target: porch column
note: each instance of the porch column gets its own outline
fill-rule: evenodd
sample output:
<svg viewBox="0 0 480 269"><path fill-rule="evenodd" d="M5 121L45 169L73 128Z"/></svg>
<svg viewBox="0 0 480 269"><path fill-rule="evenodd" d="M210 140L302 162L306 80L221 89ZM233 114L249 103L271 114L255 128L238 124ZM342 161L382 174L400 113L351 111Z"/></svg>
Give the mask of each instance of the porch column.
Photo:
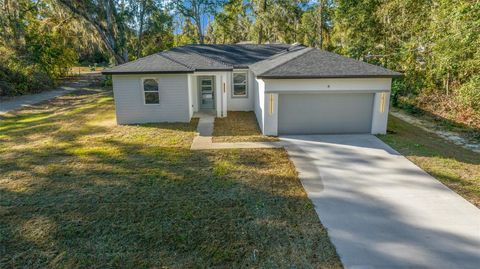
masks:
<svg viewBox="0 0 480 269"><path fill-rule="evenodd" d="M227 106L228 94L226 93L230 92L230 84L231 86L230 79L232 78L228 75L232 73L224 73L224 74L222 77L222 115L223 117L227 117Z"/></svg>
<svg viewBox="0 0 480 269"><path fill-rule="evenodd" d="M220 74L216 75L215 76L215 86L216 84L215 91L215 96L218 98L215 98L216 116L218 117L222 117L222 89L223 85L222 80L222 75Z"/></svg>

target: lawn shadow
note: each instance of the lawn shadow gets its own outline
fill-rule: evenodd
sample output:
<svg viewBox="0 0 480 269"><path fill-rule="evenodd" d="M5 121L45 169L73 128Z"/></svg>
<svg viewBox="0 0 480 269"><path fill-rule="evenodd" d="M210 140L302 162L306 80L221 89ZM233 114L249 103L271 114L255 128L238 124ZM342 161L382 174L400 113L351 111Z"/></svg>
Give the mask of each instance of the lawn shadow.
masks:
<svg viewBox="0 0 480 269"><path fill-rule="evenodd" d="M64 147L63 164L58 164L59 159L45 159L41 162L33 161L43 157L42 153L32 153L31 159L20 167L8 162L1 163L8 168L1 174L28 170L31 182L20 189L0 188L2 215L2 244L0 264L7 267L28 264L38 268L50 264L84 267L99 266L171 266L175 267L208 266L305 266L322 265L340 267L333 248L329 242L327 234L320 224L294 173L275 173L270 160L274 150L222 151L194 151L181 147L163 147L151 151L142 143L122 143L117 141L111 145L118 149L114 156L93 151L81 156L69 156L71 149ZM38 164L49 169L38 169Z"/></svg>
<svg viewBox="0 0 480 269"><path fill-rule="evenodd" d="M79 268L108 267L318 267L337 268L341 266L325 230L318 221L311 203L305 194L283 149L243 150L190 151L189 147L195 134L197 120L187 123L157 124L118 126L109 122L114 118L111 98L103 93L93 93L90 98L79 100L67 96L62 99L8 117L8 121L0 127L7 127L0 150L0 267L75 267Z"/></svg>

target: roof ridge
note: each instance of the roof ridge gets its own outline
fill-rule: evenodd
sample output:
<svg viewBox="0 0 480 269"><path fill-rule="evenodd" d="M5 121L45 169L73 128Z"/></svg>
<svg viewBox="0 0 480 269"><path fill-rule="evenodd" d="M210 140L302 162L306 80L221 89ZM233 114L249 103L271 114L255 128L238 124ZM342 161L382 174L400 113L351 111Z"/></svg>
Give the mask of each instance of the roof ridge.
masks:
<svg viewBox="0 0 480 269"><path fill-rule="evenodd" d="M265 59L261 61L267 60L276 59L274 58L280 57L284 55L289 52L295 52L299 50L303 50L309 48L304 46L302 48L298 49L291 50L292 46L289 47L273 55L266 59ZM304 53L300 54L301 55Z"/></svg>
<svg viewBox="0 0 480 269"><path fill-rule="evenodd" d="M163 51L159 53L158 54L158 55L167 59L171 61L186 67L190 69L195 70L195 68L193 68L193 67L181 62L170 57L165 55L164 52L168 52L169 50L165 51Z"/></svg>
<svg viewBox="0 0 480 269"><path fill-rule="evenodd" d="M206 59L208 59L224 65L227 66L232 66L233 69L233 65L227 63L220 60L215 59L201 54L187 47L190 45L185 45L187 46L183 46L186 50L197 55ZM218 45L216 44L207 44L210 45Z"/></svg>
<svg viewBox="0 0 480 269"><path fill-rule="evenodd" d="M268 72L272 71L272 70L284 65L289 62L313 50L313 48L307 47L306 47L302 50L306 50L302 53L300 53L294 57L291 58L282 63L272 67L266 70L260 74L256 75L259 76L260 76ZM277 54L276 54L270 58L263 60L265 61L270 60L273 58L277 58L274 56L282 56ZM292 52L293 54L293 51Z"/></svg>

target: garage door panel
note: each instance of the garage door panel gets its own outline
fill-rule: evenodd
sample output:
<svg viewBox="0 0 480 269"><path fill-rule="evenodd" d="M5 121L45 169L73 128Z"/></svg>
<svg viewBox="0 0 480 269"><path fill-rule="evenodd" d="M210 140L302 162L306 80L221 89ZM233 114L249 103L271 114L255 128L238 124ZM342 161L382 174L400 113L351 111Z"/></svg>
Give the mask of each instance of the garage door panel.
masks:
<svg viewBox="0 0 480 269"><path fill-rule="evenodd" d="M278 119L278 128L279 134L328 134L351 133L371 133L371 126L374 94L370 93L343 93L339 94L329 93L323 93L319 94L279 94Z"/></svg>

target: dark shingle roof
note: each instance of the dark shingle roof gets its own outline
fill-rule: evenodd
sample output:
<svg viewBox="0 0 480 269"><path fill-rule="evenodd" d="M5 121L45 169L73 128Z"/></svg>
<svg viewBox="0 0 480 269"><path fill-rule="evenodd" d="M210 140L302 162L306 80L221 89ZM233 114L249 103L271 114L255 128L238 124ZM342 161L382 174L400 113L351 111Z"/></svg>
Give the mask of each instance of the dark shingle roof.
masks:
<svg viewBox="0 0 480 269"><path fill-rule="evenodd" d="M193 69L182 64L165 57L158 53L142 58L135 61L130 62L107 69L102 72L104 74L120 74L153 73L182 73L193 72Z"/></svg>
<svg viewBox="0 0 480 269"><path fill-rule="evenodd" d="M275 55L265 60L250 65L250 69L256 74L260 74L264 73L293 59L312 49L303 47L295 47L281 53Z"/></svg>
<svg viewBox="0 0 480 269"><path fill-rule="evenodd" d="M265 60L254 65L251 67L260 66L264 67L252 71L260 78L274 78L278 79L285 78L342 78L365 77L395 77L403 75L382 67L370 64L333 53L317 49L309 48L305 48L298 52L290 52L279 57Z"/></svg>
<svg viewBox="0 0 480 269"><path fill-rule="evenodd" d="M153 73L191 73L197 71L208 71L231 70L235 68L250 68L259 78L331 78L354 77L390 77L401 76L401 74L384 68L321 50L302 46L282 44L266 44L262 45L244 44L234 45L188 45L174 48L170 50L158 53L108 69L104 70L103 74L130 74Z"/></svg>
<svg viewBox="0 0 480 269"><path fill-rule="evenodd" d="M179 62L193 70L232 70L232 66L215 60L204 56L193 51L188 50L183 47L177 47L168 51L160 52L161 55L168 58Z"/></svg>
<svg viewBox="0 0 480 269"><path fill-rule="evenodd" d="M234 44L232 45L188 45L183 47L179 47L179 49L189 50L213 59L230 65L236 68L248 68L249 65L268 58L287 49L292 45L284 44L264 44L260 45L248 44Z"/></svg>

